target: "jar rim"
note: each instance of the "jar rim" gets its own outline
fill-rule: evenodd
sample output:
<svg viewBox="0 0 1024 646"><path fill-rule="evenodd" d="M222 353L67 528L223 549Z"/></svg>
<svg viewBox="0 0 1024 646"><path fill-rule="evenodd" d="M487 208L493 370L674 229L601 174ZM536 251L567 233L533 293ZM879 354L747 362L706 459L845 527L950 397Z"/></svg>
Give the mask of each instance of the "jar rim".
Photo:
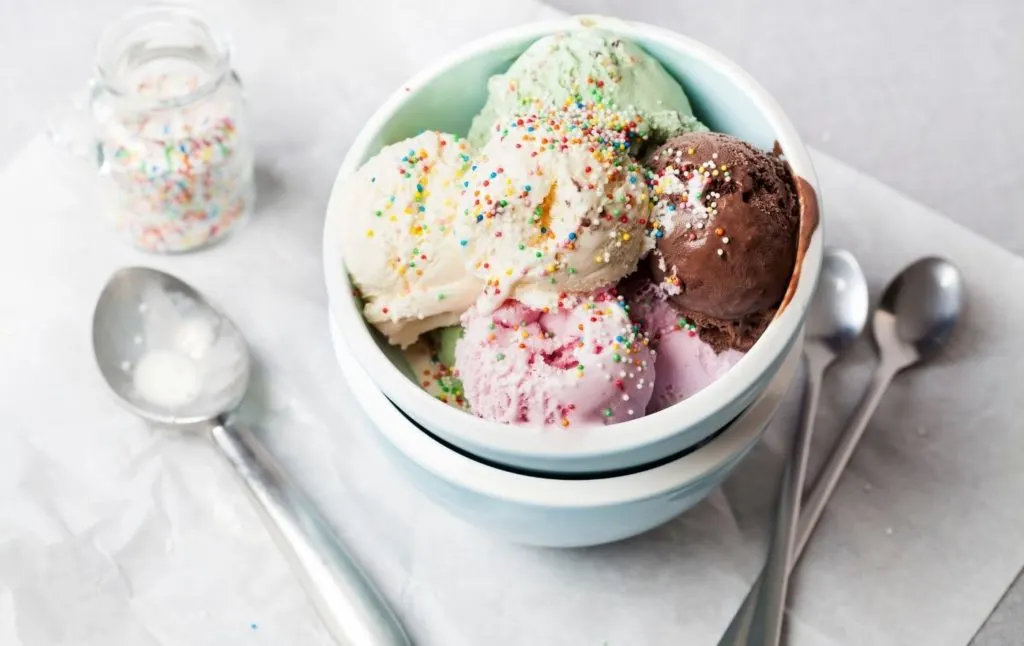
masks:
<svg viewBox="0 0 1024 646"><path fill-rule="evenodd" d="M166 3L153 3L130 11L105 29L100 37L95 56L96 82L106 91L120 98L131 100L141 106L152 107L173 107L187 104L213 92L230 72L230 49L227 42L218 36L203 15L190 7ZM167 97L142 95L114 69L120 63L132 44L132 38L149 27L162 24L168 25L175 23L185 26L200 38L213 63L209 70L209 76L187 92Z"/></svg>

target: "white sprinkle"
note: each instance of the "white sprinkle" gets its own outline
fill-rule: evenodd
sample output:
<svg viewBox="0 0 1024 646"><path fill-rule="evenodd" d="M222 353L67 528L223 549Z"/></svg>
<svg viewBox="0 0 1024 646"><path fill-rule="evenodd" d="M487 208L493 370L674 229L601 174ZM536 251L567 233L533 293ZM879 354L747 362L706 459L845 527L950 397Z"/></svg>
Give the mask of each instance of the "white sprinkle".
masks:
<svg viewBox="0 0 1024 646"><path fill-rule="evenodd" d="M724 244L728 244L730 240L731 239L727 236L726 236L722 238L722 243Z"/></svg>
<svg viewBox="0 0 1024 646"><path fill-rule="evenodd" d="M629 401L630 397L628 394L623 394L622 396L622 400L625 401Z"/></svg>
<svg viewBox="0 0 1024 646"><path fill-rule="evenodd" d="M633 416L634 414L634 410L632 409L628 409L628 415Z"/></svg>
<svg viewBox="0 0 1024 646"><path fill-rule="evenodd" d="M717 251L717 255L720 256L724 256L724 250L720 248Z"/></svg>
<svg viewBox="0 0 1024 646"><path fill-rule="evenodd" d="M712 159L718 159L718 155L717 153L713 153L712 155Z"/></svg>

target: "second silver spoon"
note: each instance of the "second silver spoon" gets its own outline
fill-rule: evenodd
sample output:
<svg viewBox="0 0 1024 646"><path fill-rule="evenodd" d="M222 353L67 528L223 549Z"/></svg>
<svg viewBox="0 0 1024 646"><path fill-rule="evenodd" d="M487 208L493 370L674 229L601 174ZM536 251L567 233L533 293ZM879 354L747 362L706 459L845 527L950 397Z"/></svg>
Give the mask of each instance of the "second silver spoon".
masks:
<svg viewBox="0 0 1024 646"><path fill-rule="evenodd" d="M953 264L943 258L929 257L916 261L904 269L887 287L872 320L873 333L880 357L880 361L867 391L838 440L810 493L803 502L788 565L791 570L799 559L886 389L896 374L912 365L936 355L948 342L963 307L964 291L962 276ZM729 627L721 644L740 644L751 637L752 598L757 592L751 592Z"/></svg>
<svg viewBox="0 0 1024 646"><path fill-rule="evenodd" d="M765 567L758 608L754 615L754 628L761 627L765 639L761 642L767 646L776 646L780 639L793 552L793 544L798 522L811 441L824 372L840 354L858 338L866 324L869 308L868 290L865 275L853 255L844 249L830 249L824 259L822 278L808 313L804 352L807 376L801 419L783 477L779 498L772 547Z"/></svg>
<svg viewBox="0 0 1024 646"><path fill-rule="evenodd" d="M790 567L792 546L800 511L800 500L824 372L837 356L857 339L866 324L869 306L868 289L864 274L852 253L841 249L828 249L824 258L821 278L808 312L803 352L807 371L807 377L800 422L783 478L777 509L775 530L767 563L726 633L723 644L777 644L780 636Z"/></svg>

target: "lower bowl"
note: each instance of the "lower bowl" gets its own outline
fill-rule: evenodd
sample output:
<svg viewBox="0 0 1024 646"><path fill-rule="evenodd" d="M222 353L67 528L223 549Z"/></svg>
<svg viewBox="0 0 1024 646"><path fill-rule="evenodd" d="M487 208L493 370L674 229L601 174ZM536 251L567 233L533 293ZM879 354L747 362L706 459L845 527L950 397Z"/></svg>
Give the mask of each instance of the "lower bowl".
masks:
<svg viewBox="0 0 1024 646"><path fill-rule="evenodd" d="M706 443L655 466L622 475L590 478L579 474L561 477L524 474L481 462L442 443L414 423L381 392L356 361L335 324L331 321L332 342L347 384L370 421L387 456L422 493L456 517L513 542L540 546L571 547L595 545L625 539L659 526L695 505L719 485L759 440L794 379L802 343L798 343L788 353L780 369L754 402Z"/></svg>

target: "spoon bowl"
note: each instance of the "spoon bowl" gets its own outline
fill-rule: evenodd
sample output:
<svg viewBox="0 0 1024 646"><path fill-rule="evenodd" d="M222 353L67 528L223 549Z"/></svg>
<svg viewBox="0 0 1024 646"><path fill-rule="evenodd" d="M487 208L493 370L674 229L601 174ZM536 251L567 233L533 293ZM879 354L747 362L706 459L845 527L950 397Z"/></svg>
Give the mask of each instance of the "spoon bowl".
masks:
<svg viewBox="0 0 1024 646"><path fill-rule="evenodd" d="M142 266L120 269L110 279L100 295L93 317L93 347L99 369L118 402L140 417L164 425L185 425L210 420L237 407L245 394L250 374L250 358L244 339L233 322L213 307L192 287L171 275Z"/></svg>
<svg viewBox="0 0 1024 646"><path fill-rule="evenodd" d="M958 269L949 261L936 257L926 257L911 264L900 273L885 290L874 318L875 338L880 348L892 347L906 363L910 363L932 357L946 344L956 324L963 306L964 290L962 277Z"/></svg>
<svg viewBox="0 0 1024 646"><path fill-rule="evenodd" d="M807 341L823 343L836 355L851 344L861 333L866 323L869 309L868 286L863 272L854 256L844 249L828 248L823 259L822 273L809 309L806 326Z"/></svg>

